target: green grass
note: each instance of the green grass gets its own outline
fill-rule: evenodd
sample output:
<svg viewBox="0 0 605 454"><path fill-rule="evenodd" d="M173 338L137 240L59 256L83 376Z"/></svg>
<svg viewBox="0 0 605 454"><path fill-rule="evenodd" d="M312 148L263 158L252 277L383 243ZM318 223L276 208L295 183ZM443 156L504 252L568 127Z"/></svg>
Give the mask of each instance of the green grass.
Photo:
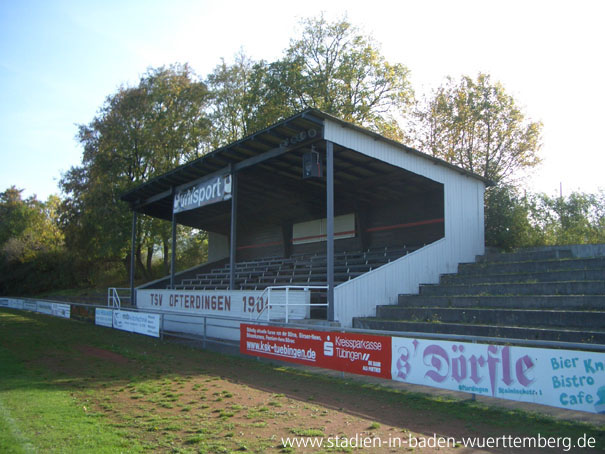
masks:
<svg viewBox="0 0 605 454"><path fill-rule="evenodd" d="M67 388L49 380L43 375L24 368L15 355L0 347L0 362L3 366L0 375L0 445L2 453L53 452L76 453L86 452L113 453L128 450L128 452L143 452L137 440L132 440L127 431L120 430L103 423L103 416L89 411L72 396L72 392Z"/></svg>
<svg viewBox="0 0 605 454"><path fill-rule="evenodd" d="M554 419L540 414L490 407L478 402L454 400L432 395L408 392L355 380L344 380L299 369L272 365L263 362L198 350L145 337L37 314L1 309L0 314L0 453L42 452L47 453L232 452L245 449L249 452L278 452L279 438L249 436L256 430L281 430L282 434L302 436L329 436L322 427L328 410L322 406L322 393L309 398L309 390L323 390L338 401L343 414L329 408L329 418L338 420L354 413L354 402L370 401L379 406L397 405L431 417L435 421L457 420L469 430L493 434L505 433L579 438L585 433L597 438L600 450L605 446L605 432L602 427ZM82 344L120 354L130 362L122 364L84 355L79 349ZM253 379L236 386L241 379L257 374L261 388L268 389L262 401L250 402L244 399L256 384ZM364 427L379 432L394 426L376 412ZM306 412L319 419L299 423L297 415Z"/></svg>

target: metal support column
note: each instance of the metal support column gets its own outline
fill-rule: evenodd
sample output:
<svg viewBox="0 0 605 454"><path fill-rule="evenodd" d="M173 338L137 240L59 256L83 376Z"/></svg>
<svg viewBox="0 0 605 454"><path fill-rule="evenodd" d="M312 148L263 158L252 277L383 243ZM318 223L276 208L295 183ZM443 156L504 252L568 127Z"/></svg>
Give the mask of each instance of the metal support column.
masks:
<svg viewBox="0 0 605 454"><path fill-rule="evenodd" d="M229 287L230 291L235 289L235 277L236 255L236 244L237 240L236 236L237 214L237 200L238 174L234 171L232 174L232 182L231 215L230 242L230 264Z"/></svg>
<svg viewBox="0 0 605 454"><path fill-rule="evenodd" d="M172 229L171 252L171 256L170 279L170 288L174 290L174 279L175 275L176 255L176 215L173 211L172 218Z"/></svg>
<svg viewBox="0 0 605 454"><path fill-rule="evenodd" d="M130 269L130 301L132 306L136 306L135 283L135 256L136 238L137 216L137 212L133 210L132 228L131 239L131 246Z"/></svg>
<svg viewBox="0 0 605 454"><path fill-rule="evenodd" d="M326 141L326 167L327 172L326 185L327 207L327 277L328 293L327 298L328 308L328 312L327 316L329 321L334 321L335 314L334 307L334 170L333 147L333 142Z"/></svg>

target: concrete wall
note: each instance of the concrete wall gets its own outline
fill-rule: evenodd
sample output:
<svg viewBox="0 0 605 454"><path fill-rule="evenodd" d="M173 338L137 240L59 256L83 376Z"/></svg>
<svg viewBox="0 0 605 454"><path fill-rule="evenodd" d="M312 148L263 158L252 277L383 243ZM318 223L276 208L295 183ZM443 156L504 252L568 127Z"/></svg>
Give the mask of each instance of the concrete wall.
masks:
<svg viewBox="0 0 605 454"><path fill-rule="evenodd" d="M208 232L208 262L213 262L229 257L229 241L227 236L212 232Z"/></svg>

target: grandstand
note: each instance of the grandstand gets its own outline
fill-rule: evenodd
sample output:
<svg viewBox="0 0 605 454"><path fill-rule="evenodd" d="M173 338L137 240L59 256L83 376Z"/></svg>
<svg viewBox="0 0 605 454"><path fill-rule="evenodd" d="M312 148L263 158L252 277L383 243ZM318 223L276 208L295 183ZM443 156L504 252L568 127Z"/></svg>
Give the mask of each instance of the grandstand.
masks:
<svg viewBox="0 0 605 454"><path fill-rule="evenodd" d="M168 294L204 292L220 292L237 297L241 294L258 296L267 288L276 286L325 287L311 294L310 304L328 304L310 312L311 316L338 322L343 326L351 326L354 317L375 316L377 305L395 304L399 294L417 292L421 283L437 283L440 274L454 272L459 263L472 261L484 251L483 220L483 194L488 181L472 173L319 111L310 109L293 116L239 141L225 146L149 181L122 196L133 209L133 227L139 213L171 221L173 225L173 243L178 248L175 225L182 224L207 231L209 236L209 262L180 273L174 273L174 247L172 275L136 288L137 305L144 307L148 293L162 291Z"/></svg>

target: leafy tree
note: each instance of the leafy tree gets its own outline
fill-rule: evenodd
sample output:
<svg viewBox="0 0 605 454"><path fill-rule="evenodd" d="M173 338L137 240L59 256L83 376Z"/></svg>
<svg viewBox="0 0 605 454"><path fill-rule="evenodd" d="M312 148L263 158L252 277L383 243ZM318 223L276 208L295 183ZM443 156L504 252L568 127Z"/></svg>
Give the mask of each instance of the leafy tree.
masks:
<svg viewBox="0 0 605 454"><path fill-rule="evenodd" d="M409 81L409 70L401 64L391 64L381 55L379 47L370 36L365 36L345 19L329 22L323 16L301 20L302 30L301 36L291 40L281 59L273 62L254 62L240 52L231 66L223 61L206 80L213 94L212 111L213 123L218 126L216 134L221 144L238 139L256 130L262 129L278 120L307 108L316 108L362 126L367 127L395 139L402 138L402 132L395 118L409 108L414 94Z"/></svg>
<svg viewBox="0 0 605 454"><path fill-rule="evenodd" d="M234 63L229 65L223 60L206 79L206 83L211 94L212 98L209 108L209 115L212 125L211 133L212 137L211 144L216 147L233 142L267 126L279 118L284 112L276 113L275 118L263 118L259 112L267 101L265 82L267 71L267 65L265 61L255 62L241 51L236 55Z"/></svg>
<svg viewBox="0 0 605 454"><path fill-rule="evenodd" d="M32 259L38 252L55 250L62 245L63 239L56 222L57 218L56 209L59 202L57 196L51 196L46 203L38 201L35 196L23 200L21 196L23 190L13 186L0 193L0 249L3 259L9 263L22 262Z"/></svg>
<svg viewBox="0 0 605 454"><path fill-rule="evenodd" d="M595 194L589 194L574 192L567 197L551 197L543 193L520 195L514 187L503 185L488 189L486 196L485 223L487 245L509 250L521 247L551 245L582 244L596 244L605 242L605 192L601 191Z"/></svg>
<svg viewBox="0 0 605 454"><path fill-rule="evenodd" d="M485 245L509 251L515 248L535 245L538 241L537 232L530 221L532 210L531 202L524 196L520 196L514 187L505 185L487 189L485 204Z"/></svg>
<svg viewBox="0 0 605 454"><path fill-rule="evenodd" d="M587 194L579 192L573 192L567 197L551 197L545 194L539 194L534 197L534 208L530 215L531 221L543 235L542 243L552 245L575 244L595 244L605 242L605 192L601 191L595 194Z"/></svg>
<svg viewBox="0 0 605 454"><path fill-rule="evenodd" d="M371 37L365 36L345 19L329 23L322 15L317 18L308 18L301 21L303 28L302 35L297 39L291 40L283 58L274 68L281 88L294 110L310 107L314 107L360 125L380 131L385 130L384 125L390 124L394 114L398 114L407 109L413 97L413 93L409 80L409 70L401 64L390 64L381 54L378 46Z"/></svg>
<svg viewBox="0 0 605 454"><path fill-rule="evenodd" d="M66 260L63 247L63 237L58 225L57 210L60 200L55 196L50 196L46 202L38 201L35 196L22 199L22 190L13 186L0 193L0 294L16 294L33 293L51 288L56 285L69 286L73 274L70 261Z"/></svg>
<svg viewBox="0 0 605 454"><path fill-rule="evenodd" d="M458 81L448 78L446 83L433 92L432 96L417 105L411 129L411 135L420 149L496 182L511 183L519 176L519 172L536 166L540 161L538 154L540 146L542 123L527 120L513 98L505 92L504 87L498 82L493 83L489 75L480 73L475 80L465 75Z"/></svg>
<svg viewBox="0 0 605 454"><path fill-rule="evenodd" d="M128 189L204 153L209 132L209 123L205 113L209 95L206 87L185 64L147 70L136 87L120 87L116 93L108 97L97 115L89 125L79 125L77 137L84 149L81 166L71 168L60 181L60 186L65 195L62 210L62 222L68 246L93 259L113 261L121 260L129 267L131 216L130 210L120 199L120 195ZM162 243L166 261L171 228L167 223L154 219L139 219L139 242L136 247L136 263L150 278L152 258L158 244ZM146 249L147 261L143 264L143 253Z"/></svg>

